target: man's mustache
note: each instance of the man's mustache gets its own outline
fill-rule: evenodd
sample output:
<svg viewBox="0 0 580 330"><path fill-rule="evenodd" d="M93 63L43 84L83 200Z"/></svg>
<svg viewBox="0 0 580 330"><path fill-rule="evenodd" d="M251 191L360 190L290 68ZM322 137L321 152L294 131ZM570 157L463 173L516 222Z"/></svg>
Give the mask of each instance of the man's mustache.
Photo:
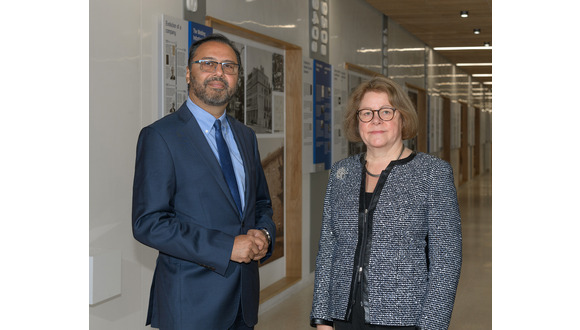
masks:
<svg viewBox="0 0 580 330"><path fill-rule="evenodd" d="M226 88L229 88L229 83L222 77L210 77L204 81L204 87L208 87L206 86L213 81L218 81L224 84Z"/></svg>

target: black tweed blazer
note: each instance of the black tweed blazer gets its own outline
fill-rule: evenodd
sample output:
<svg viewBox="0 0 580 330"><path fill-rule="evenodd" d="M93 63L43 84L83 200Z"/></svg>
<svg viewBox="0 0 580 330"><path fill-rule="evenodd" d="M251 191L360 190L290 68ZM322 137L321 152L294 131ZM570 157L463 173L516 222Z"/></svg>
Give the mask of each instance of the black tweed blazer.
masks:
<svg viewBox="0 0 580 330"><path fill-rule="evenodd" d="M393 162L393 167L380 194L373 217L371 237L372 247L369 256L367 274L368 300L364 302L368 310L367 322L372 324L397 326L414 325L424 330L438 330L447 329L450 321L462 262L462 242L460 216L451 166L445 161L424 153L414 153L409 157ZM351 289L355 256L358 238L359 200L363 166L362 155L355 155L335 163L331 170L324 203L323 220L316 266L313 302L311 318L330 321L345 318Z"/></svg>

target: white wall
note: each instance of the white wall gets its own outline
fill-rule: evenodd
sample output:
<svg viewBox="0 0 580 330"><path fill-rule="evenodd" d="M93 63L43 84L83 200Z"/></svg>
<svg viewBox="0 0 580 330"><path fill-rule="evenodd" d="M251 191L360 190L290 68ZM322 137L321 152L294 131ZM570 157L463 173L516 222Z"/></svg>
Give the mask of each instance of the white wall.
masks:
<svg viewBox="0 0 580 330"><path fill-rule="evenodd" d="M158 27L162 13L182 18L182 0L99 0L90 2L90 56L89 60L90 78L90 172L89 176L90 202L90 224L89 239L90 249L105 249L122 251L122 269L120 274L110 274L121 278L122 295L89 308L91 329L124 330L144 328L149 289L156 256L156 252L142 245L133 239L131 229L131 202L136 140L140 129L155 120L157 115L157 59Z"/></svg>

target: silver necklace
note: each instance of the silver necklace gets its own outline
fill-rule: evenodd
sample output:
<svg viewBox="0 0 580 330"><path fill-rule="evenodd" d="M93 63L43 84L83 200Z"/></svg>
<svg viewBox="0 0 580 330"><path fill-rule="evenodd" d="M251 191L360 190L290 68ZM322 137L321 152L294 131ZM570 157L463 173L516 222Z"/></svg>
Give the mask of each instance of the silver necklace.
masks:
<svg viewBox="0 0 580 330"><path fill-rule="evenodd" d="M366 166L366 160L365 163L365 169L366 173L373 177L379 178L380 174L374 174L368 171L368 170ZM399 155L396 160L399 160L402 155L403 152L405 148L404 143L403 146Z"/></svg>

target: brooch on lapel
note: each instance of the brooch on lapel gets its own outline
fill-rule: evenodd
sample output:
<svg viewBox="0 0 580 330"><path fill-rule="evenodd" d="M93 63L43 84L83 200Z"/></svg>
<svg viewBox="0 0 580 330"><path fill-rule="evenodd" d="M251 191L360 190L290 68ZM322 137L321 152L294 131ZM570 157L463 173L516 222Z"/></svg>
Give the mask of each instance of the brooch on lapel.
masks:
<svg viewBox="0 0 580 330"><path fill-rule="evenodd" d="M343 167L342 167L338 169L336 173L336 178L342 181L347 173L346 169Z"/></svg>

